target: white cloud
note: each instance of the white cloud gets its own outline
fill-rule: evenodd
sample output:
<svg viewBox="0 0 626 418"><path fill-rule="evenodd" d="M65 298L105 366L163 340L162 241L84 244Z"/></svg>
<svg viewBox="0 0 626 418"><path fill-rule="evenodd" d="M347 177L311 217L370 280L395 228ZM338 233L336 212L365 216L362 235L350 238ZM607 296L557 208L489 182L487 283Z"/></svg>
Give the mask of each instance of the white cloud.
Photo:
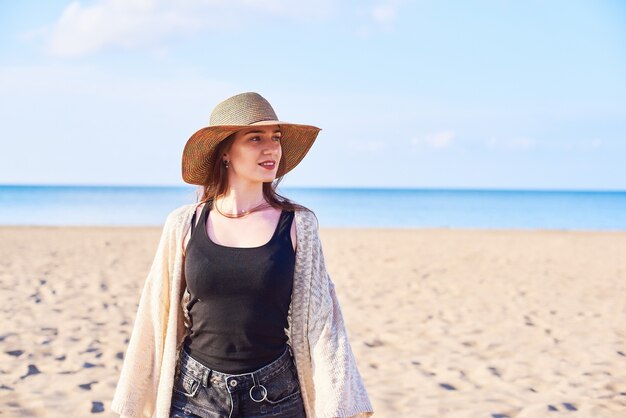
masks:
<svg viewBox="0 0 626 418"><path fill-rule="evenodd" d="M53 25L24 33L22 37L31 37L35 34L45 34L46 52L56 56L75 56L93 53L109 47L128 49L143 47L158 47L161 42L172 38L184 36L197 31L215 28L236 27L260 16L284 17L302 20L318 19L329 15L333 8L332 0L292 2L285 0L195 0L99 0L84 6L76 0L66 7L61 16Z"/></svg>
<svg viewBox="0 0 626 418"><path fill-rule="evenodd" d="M374 21L379 24L391 24L396 18L398 14L399 9L401 2L397 1L384 1L380 2L371 8L370 13L371 16Z"/></svg>
<svg viewBox="0 0 626 418"><path fill-rule="evenodd" d="M493 138L492 136L487 142L487 147L494 149L503 149L512 151L521 150L528 150L536 148L537 144L536 140L532 138L526 137L517 137L505 139Z"/></svg>
<svg viewBox="0 0 626 418"><path fill-rule="evenodd" d="M450 130L446 130L419 137L415 137L411 139L411 145L415 148L423 147L424 146L438 149L450 147L452 143L456 136L454 132Z"/></svg>
<svg viewBox="0 0 626 418"><path fill-rule="evenodd" d="M359 27L356 31L357 36L364 38L368 37L376 31L380 29L390 29L398 16L400 8L405 1L406 0L379 0L373 6L366 8L362 8L357 11L357 15L363 16L366 18L366 22Z"/></svg>

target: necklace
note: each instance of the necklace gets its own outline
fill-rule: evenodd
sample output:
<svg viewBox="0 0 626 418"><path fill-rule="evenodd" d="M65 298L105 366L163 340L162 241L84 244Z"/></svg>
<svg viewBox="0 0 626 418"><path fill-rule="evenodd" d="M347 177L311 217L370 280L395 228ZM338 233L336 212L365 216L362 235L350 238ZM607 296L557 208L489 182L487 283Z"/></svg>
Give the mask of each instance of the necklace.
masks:
<svg viewBox="0 0 626 418"><path fill-rule="evenodd" d="M262 201L264 202L250 209L246 210L242 210L238 213L234 214L229 214L222 212L219 208L217 204L214 205L216 210L222 215L229 218L240 218L246 216L251 213L261 208L272 206L270 205L266 201Z"/></svg>

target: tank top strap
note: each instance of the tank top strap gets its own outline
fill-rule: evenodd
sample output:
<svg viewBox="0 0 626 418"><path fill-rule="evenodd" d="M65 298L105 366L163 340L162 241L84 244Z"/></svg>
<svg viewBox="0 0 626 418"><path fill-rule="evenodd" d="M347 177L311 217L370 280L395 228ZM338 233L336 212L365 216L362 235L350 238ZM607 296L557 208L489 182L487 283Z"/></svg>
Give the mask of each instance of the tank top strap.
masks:
<svg viewBox="0 0 626 418"><path fill-rule="evenodd" d="M286 233L289 234L290 232L292 221L294 217L294 212L285 210L281 214L281 216L278 227L277 235L282 235Z"/></svg>
<svg viewBox="0 0 626 418"><path fill-rule="evenodd" d="M205 215L207 211L207 209L210 203L210 201L205 203L204 202L200 215L199 214L200 218L199 221L196 217L197 213L197 208L194 214L192 220L193 221L191 229L191 233L190 236L193 236L195 230L199 228L203 225L205 225Z"/></svg>

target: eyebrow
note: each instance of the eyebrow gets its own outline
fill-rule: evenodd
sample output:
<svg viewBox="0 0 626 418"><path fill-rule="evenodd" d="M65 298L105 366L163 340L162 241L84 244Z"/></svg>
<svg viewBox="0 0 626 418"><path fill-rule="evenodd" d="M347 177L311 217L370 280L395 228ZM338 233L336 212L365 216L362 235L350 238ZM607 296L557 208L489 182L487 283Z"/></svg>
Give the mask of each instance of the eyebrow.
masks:
<svg viewBox="0 0 626 418"><path fill-rule="evenodd" d="M251 131L244 133L244 135L253 134L260 134L264 133L264 131L256 130L252 131ZM283 133L279 130L276 130L272 133Z"/></svg>

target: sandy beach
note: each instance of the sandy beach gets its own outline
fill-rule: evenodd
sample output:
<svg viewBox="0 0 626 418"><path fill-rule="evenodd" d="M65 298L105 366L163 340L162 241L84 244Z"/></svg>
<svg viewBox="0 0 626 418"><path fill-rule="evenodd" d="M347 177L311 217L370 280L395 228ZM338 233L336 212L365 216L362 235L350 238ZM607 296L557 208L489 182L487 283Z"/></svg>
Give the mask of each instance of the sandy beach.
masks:
<svg viewBox="0 0 626 418"><path fill-rule="evenodd" d="M378 417L465 417L472 418L575 417L626 417L626 232L508 231L426 229L321 229L327 265L337 289L354 352ZM160 236L160 228L0 227L0 282L2 298L0 324L0 417L116 417L109 409L140 294Z"/></svg>

